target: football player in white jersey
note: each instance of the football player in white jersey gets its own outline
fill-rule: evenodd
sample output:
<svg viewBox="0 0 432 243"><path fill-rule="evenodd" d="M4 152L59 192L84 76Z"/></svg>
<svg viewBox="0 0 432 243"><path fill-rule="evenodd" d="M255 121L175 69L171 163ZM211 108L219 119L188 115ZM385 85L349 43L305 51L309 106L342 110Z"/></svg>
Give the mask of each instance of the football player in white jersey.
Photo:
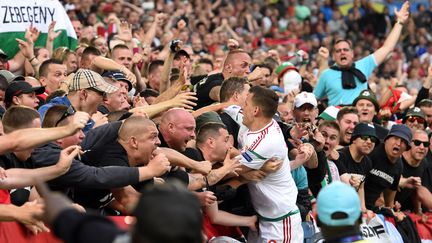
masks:
<svg viewBox="0 0 432 243"><path fill-rule="evenodd" d="M253 205L259 217L259 229L258 233L250 232L249 237L249 242L278 242L303 242L303 230L301 226L301 217L298 209L296 205L297 189L291 175L290 164L288 157L288 149L284 140L284 137L279 126L273 117L277 110L278 102L278 97L272 90L258 86L250 88L245 104L243 107L243 124L249 129L242 137L243 148L241 151L241 162L243 165L243 172L250 170L258 170L271 158L277 158L283 160L283 163L279 170L269 174L261 181L248 183Z"/></svg>

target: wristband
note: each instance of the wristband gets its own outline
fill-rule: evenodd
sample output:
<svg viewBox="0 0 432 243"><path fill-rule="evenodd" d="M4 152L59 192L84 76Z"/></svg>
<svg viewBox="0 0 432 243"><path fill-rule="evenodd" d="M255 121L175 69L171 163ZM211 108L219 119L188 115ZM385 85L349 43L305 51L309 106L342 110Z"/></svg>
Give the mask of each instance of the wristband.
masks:
<svg viewBox="0 0 432 243"><path fill-rule="evenodd" d="M36 57L34 55L33 57L29 59L30 64Z"/></svg>
<svg viewBox="0 0 432 243"><path fill-rule="evenodd" d="M402 25L400 26L404 26L404 23L399 20L397 20L396 23Z"/></svg>

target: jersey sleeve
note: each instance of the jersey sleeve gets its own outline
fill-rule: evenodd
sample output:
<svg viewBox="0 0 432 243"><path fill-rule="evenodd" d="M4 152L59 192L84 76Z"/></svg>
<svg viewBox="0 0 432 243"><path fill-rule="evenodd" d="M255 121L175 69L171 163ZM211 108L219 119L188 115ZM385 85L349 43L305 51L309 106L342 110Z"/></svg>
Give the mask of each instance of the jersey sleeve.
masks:
<svg viewBox="0 0 432 243"><path fill-rule="evenodd" d="M267 158L260 154L255 150L250 150L246 149L248 150L243 150L241 153L241 158L240 162L247 167L252 169L259 170L269 158Z"/></svg>

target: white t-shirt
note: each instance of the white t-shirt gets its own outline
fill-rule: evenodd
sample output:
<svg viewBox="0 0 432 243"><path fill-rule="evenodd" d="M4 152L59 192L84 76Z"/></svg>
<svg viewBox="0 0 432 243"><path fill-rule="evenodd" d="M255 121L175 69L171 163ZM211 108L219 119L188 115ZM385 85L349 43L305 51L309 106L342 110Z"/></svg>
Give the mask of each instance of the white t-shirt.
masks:
<svg viewBox="0 0 432 243"><path fill-rule="evenodd" d="M258 170L263 166L266 161L272 157L276 157L284 160L282 167L277 171L268 175L261 182L250 182L248 185L253 205L258 214L267 218L277 218L285 215L293 210L297 209L296 204L297 195L298 191L291 175L290 164L288 157L288 150L281 129L276 121L272 120L271 122L259 131L251 132L246 132L243 136L243 142L244 146L241 152L242 156L241 163L249 168Z"/></svg>

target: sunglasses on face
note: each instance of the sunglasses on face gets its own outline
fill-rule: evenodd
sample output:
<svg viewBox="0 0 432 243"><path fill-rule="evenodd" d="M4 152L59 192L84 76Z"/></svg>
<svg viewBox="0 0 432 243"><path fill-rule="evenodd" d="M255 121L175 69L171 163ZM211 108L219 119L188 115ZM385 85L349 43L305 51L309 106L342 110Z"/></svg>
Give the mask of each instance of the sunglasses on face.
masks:
<svg viewBox="0 0 432 243"><path fill-rule="evenodd" d="M408 122L415 123L413 122L417 121L417 123L422 124L425 122L425 119L421 118L422 117L413 116L409 116L407 119Z"/></svg>
<svg viewBox="0 0 432 243"><path fill-rule="evenodd" d="M413 142L415 146L420 146L422 143L424 147L429 147L430 143L431 142L426 141L414 140L411 142Z"/></svg>
<svg viewBox="0 0 432 243"><path fill-rule="evenodd" d="M73 107L71 106L69 106L67 110L64 111L60 119L55 123L55 127L57 127L59 123L68 117L74 115L75 113L75 111Z"/></svg>
<svg viewBox="0 0 432 243"><path fill-rule="evenodd" d="M362 135L364 136L360 136L361 140L366 141L369 139L372 141L370 142L377 143L377 138L376 138L372 136L366 135Z"/></svg>

